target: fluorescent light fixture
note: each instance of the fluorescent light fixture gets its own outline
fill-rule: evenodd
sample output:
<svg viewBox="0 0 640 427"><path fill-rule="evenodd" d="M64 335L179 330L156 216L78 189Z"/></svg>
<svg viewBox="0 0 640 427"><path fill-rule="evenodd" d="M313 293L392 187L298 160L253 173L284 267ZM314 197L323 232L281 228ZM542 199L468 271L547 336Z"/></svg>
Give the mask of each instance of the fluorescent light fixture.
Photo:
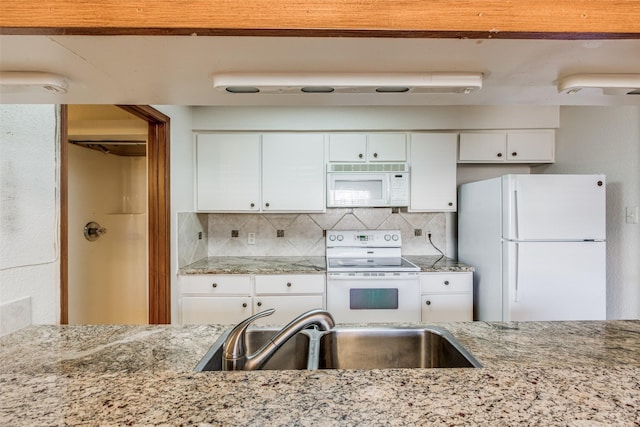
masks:
<svg viewBox="0 0 640 427"><path fill-rule="evenodd" d="M483 74L474 72L467 73L459 72L441 72L437 73L337 73L321 74L299 73L234 73L218 74L213 76L213 85L216 90L237 93L297 94L302 93L415 93L458 93L467 94L482 88Z"/></svg>
<svg viewBox="0 0 640 427"><path fill-rule="evenodd" d="M606 95L631 95L638 94L640 89L640 74L576 74L561 78L557 84L557 88L558 92L572 95L580 93Z"/></svg>
<svg viewBox="0 0 640 427"><path fill-rule="evenodd" d="M6 93L39 90L43 90L52 94L67 93L67 82L65 78L55 74L44 72L22 71L0 71L0 87L2 91Z"/></svg>

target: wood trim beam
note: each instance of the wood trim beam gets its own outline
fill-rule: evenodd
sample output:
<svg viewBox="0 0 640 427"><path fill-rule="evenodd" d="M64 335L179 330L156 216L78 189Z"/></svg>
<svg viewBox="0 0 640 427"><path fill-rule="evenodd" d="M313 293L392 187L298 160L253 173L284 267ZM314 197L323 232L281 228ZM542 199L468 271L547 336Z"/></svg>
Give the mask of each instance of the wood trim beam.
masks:
<svg viewBox="0 0 640 427"><path fill-rule="evenodd" d="M418 37L457 37L472 36L492 38L636 38L640 36L640 2L636 0L523 0L515 1L493 0L399 0L255 0L248 2L233 0L180 0L151 2L147 0L111 0L95 1L73 0L3 0L0 4L0 29L3 34L62 34L113 35L117 34L172 35L180 34L221 35Z"/></svg>

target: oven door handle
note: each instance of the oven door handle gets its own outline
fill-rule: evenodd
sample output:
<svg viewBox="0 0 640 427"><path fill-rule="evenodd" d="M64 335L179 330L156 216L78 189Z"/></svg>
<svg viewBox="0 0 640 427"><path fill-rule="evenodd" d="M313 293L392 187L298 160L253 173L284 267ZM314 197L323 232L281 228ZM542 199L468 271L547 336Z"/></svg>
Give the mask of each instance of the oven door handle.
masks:
<svg viewBox="0 0 640 427"><path fill-rule="evenodd" d="M419 280L419 273L403 273L395 275L386 275L382 276L378 275L353 275L342 273L327 273L327 280L330 281L334 280L338 281L353 280L367 280L372 282L384 280L388 281L393 280Z"/></svg>

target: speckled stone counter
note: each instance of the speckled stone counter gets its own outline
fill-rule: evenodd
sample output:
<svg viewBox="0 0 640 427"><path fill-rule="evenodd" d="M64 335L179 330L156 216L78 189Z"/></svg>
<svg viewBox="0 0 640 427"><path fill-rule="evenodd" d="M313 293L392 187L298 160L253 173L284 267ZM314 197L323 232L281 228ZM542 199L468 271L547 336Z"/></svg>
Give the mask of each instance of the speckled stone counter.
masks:
<svg viewBox="0 0 640 427"><path fill-rule="evenodd" d="M15 426L52 425L249 425L253 426L396 425L476 425L499 426L527 425L596 426L636 426L640 424L640 321L587 322L451 323L437 325L447 328L485 367L480 369L426 369L222 372L193 373L193 367L226 327L221 325L191 326L34 326L0 338L0 425Z"/></svg>
<svg viewBox="0 0 640 427"><path fill-rule="evenodd" d="M474 271L473 267L444 256L434 256L430 255L418 256L413 256L409 255L404 257L419 267L422 272L472 272Z"/></svg>
<svg viewBox="0 0 640 427"><path fill-rule="evenodd" d="M227 257L210 257L202 259L179 269L179 274L185 275L190 274L298 274L321 273L326 271L326 257L251 257L229 256ZM472 267L449 258L438 256L405 256L408 260L420 267L422 272L460 272L473 271Z"/></svg>
<svg viewBox="0 0 640 427"><path fill-rule="evenodd" d="M179 269L179 274L285 274L283 273L295 274L322 273L326 271L326 261L325 257L252 257L226 256L224 257L210 257L202 259Z"/></svg>

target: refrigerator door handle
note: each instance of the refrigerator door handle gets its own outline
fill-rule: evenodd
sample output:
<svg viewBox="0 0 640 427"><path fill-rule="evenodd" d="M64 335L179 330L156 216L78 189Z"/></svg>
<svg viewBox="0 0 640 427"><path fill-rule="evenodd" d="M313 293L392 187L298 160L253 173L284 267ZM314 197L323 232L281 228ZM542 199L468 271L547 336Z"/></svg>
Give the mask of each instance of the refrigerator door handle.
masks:
<svg viewBox="0 0 640 427"><path fill-rule="evenodd" d="M518 296L519 282L519 245L516 241L515 245L514 262L515 273L514 271L515 278L514 283L514 301L515 303L519 302Z"/></svg>
<svg viewBox="0 0 640 427"><path fill-rule="evenodd" d="M514 189L514 205L513 218L514 224L515 238L516 240L520 238L519 227L519 217L518 196L518 191Z"/></svg>

